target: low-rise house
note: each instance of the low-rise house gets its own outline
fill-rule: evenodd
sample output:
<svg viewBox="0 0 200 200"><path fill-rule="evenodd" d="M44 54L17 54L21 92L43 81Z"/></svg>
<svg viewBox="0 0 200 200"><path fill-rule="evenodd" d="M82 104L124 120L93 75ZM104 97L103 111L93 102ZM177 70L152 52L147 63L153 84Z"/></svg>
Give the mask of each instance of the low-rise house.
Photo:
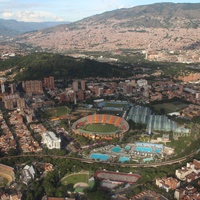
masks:
<svg viewBox="0 0 200 200"><path fill-rule="evenodd" d="M200 173L200 161L199 161L195 159L194 158L193 162L187 163L187 165L186 166L181 168L182 169L177 169L175 173L178 179L183 180L181 181L186 181L191 182L193 180L197 179L199 177Z"/></svg>
<svg viewBox="0 0 200 200"><path fill-rule="evenodd" d="M174 190L179 187L180 187L180 181L177 180L177 179L170 177L166 178L166 177L161 178L163 179L157 178L156 181L156 185L160 188L162 188L166 190L166 192L169 192L169 190Z"/></svg>
<svg viewBox="0 0 200 200"><path fill-rule="evenodd" d="M200 200L200 194L197 190L197 188L195 188L192 186L188 186L185 188L176 189L175 193L174 194L174 198L178 200Z"/></svg>

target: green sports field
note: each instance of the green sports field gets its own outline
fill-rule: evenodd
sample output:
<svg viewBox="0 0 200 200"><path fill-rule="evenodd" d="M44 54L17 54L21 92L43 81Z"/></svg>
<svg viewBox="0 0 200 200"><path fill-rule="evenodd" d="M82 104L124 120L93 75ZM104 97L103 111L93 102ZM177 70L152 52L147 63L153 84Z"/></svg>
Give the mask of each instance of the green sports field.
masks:
<svg viewBox="0 0 200 200"><path fill-rule="evenodd" d="M152 106L156 109L154 110L157 110L159 113L160 109L165 109L165 111L166 113L177 112L181 110L183 108L187 106L187 104L177 101L169 103L167 103L157 104Z"/></svg>
<svg viewBox="0 0 200 200"><path fill-rule="evenodd" d="M59 117L67 114L71 111L70 110L68 107L64 106L60 107L57 107L49 109L46 109L45 111L49 117Z"/></svg>
<svg viewBox="0 0 200 200"><path fill-rule="evenodd" d="M105 102L105 107L111 107L115 108L113 107L118 108L126 108L127 104L113 103L115 102L111 103L113 102Z"/></svg>
<svg viewBox="0 0 200 200"><path fill-rule="evenodd" d="M104 133L115 132L120 129L112 124L107 124L95 123L93 124L87 124L80 128L83 130L91 132Z"/></svg>
<svg viewBox="0 0 200 200"><path fill-rule="evenodd" d="M74 184L82 182L83 183L87 183L88 185L89 179L89 173L75 173L77 174L72 174L65 177L61 180L61 183L64 185L70 184Z"/></svg>

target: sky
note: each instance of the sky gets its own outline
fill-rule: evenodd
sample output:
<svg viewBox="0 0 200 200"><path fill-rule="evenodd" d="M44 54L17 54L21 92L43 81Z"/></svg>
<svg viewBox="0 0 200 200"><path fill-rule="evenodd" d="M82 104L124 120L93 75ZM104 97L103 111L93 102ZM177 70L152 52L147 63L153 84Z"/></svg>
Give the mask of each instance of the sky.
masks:
<svg viewBox="0 0 200 200"><path fill-rule="evenodd" d="M139 0L0 0L0 19L14 19L20 21L32 22L55 21L63 21L74 22L93 15L102 13L108 11L114 10L122 8L127 8L134 7L139 5L143 5L162 2L187 3L199 3L199 0Z"/></svg>

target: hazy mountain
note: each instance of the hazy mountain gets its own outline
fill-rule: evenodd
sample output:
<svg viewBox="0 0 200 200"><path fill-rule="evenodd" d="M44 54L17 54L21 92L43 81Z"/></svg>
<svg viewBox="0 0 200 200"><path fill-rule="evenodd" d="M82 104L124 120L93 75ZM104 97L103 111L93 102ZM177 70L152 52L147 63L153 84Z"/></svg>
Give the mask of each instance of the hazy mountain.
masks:
<svg viewBox="0 0 200 200"><path fill-rule="evenodd" d="M0 19L0 35L3 36L8 36L12 37L15 36L28 32L38 30L55 26L62 24L69 24L69 22L25 22L13 20L10 20Z"/></svg>
<svg viewBox="0 0 200 200"><path fill-rule="evenodd" d="M71 24L62 25L51 28L41 30L36 32L25 34L17 38L17 42L29 44L33 46L38 46L51 51L64 52L73 50L102 51L112 51L118 49L149 49L153 50L158 49L171 49L175 50L180 49L185 49L190 46L195 47L199 40L198 32L200 32L200 3L193 4L187 3L176 4L172 3L158 3L156 4L134 7L132 8L120 9L89 17Z"/></svg>
<svg viewBox="0 0 200 200"><path fill-rule="evenodd" d="M172 3L157 3L149 5L141 6L136 6L138 7L119 9L114 11L106 12L102 14L93 16L76 23L72 23L71 26L72 28L75 24L79 24L84 22L88 22L104 23L112 19L115 20L122 21L117 25L120 27L139 27L144 26L142 27L165 28L175 28L179 27L184 28L196 28L200 26L200 3L195 4L189 3L182 3L178 4Z"/></svg>

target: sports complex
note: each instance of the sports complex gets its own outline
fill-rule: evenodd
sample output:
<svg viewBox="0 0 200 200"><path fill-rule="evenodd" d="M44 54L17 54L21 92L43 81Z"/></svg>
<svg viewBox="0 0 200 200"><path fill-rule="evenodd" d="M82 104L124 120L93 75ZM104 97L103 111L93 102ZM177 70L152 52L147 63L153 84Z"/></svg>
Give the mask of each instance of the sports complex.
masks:
<svg viewBox="0 0 200 200"><path fill-rule="evenodd" d="M129 125L127 121L120 117L112 115L104 114L93 114L95 115L90 115L82 118L78 120L72 125L72 129L73 133L87 137L93 139L101 139L112 140L110 139L116 138L123 137L124 133L128 131L129 129Z"/></svg>

